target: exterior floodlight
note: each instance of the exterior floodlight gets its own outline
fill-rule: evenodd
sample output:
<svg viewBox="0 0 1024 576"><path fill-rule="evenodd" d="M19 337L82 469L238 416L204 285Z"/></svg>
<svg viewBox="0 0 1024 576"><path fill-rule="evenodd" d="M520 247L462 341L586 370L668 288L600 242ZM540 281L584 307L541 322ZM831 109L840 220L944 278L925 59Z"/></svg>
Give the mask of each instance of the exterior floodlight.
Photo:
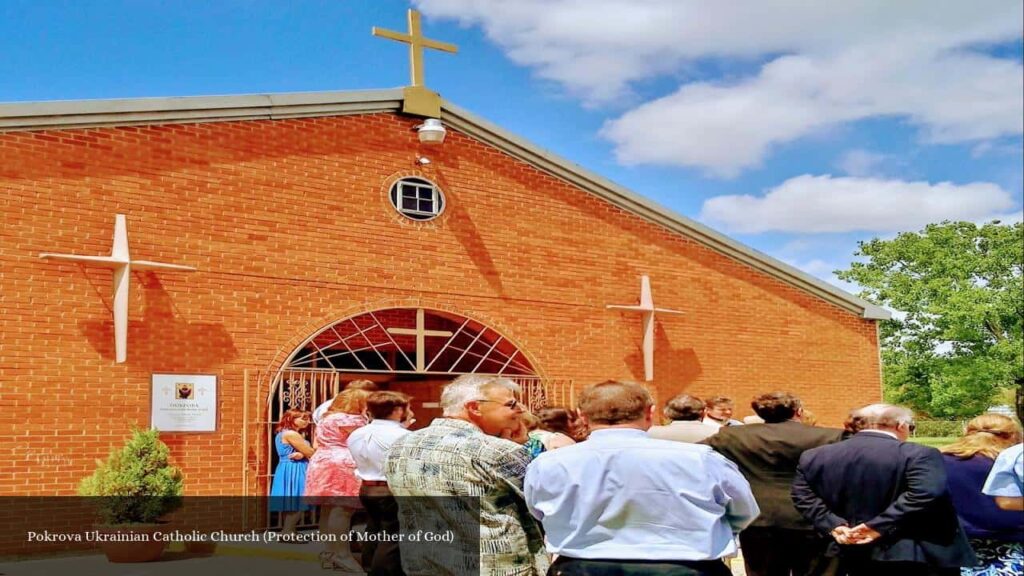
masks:
<svg viewBox="0 0 1024 576"><path fill-rule="evenodd" d="M424 144L438 144L443 143L447 131L439 119L426 119L421 125L417 126L419 141Z"/></svg>

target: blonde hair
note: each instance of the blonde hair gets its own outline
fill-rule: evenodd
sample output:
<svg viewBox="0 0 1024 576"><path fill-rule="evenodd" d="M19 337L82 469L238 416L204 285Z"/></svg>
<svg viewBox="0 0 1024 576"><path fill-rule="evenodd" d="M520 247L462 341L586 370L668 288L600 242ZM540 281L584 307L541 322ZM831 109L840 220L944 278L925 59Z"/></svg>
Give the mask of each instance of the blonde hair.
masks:
<svg viewBox="0 0 1024 576"><path fill-rule="evenodd" d="M802 423L809 426L816 426L818 421L817 416L811 410L804 408L802 413L801 420Z"/></svg>
<svg viewBox="0 0 1024 576"><path fill-rule="evenodd" d="M356 415L363 414L367 408L367 399L372 392L361 389L346 389L335 397L325 414L330 414L340 412Z"/></svg>
<svg viewBox="0 0 1024 576"><path fill-rule="evenodd" d="M541 424L541 420L535 415L529 411L525 411L521 416L521 419L526 427L528 431L533 431L538 429Z"/></svg>
<svg viewBox="0 0 1024 576"><path fill-rule="evenodd" d="M365 390L370 392L379 391L377 384L372 381L364 379L357 379L359 380L354 380L345 385L344 390Z"/></svg>
<svg viewBox="0 0 1024 576"><path fill-rule="evenodd" d="M1007 416L999 414L983 414L968 422L964 436L953 443L941 449L942 453L952 455L962 459L967 459L979 454L994 460L1002 450L1019 442L1021 437L1021 428L1016 421Z"/></svg>

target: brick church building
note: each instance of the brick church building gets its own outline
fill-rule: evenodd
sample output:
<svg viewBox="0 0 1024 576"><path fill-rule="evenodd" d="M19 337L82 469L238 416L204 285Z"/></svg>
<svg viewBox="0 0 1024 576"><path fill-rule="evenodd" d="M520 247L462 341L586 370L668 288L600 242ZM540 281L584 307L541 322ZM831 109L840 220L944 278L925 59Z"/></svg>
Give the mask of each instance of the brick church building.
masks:
<svg viewBox="0 0 1024 576"><path fill-rule="evenodd" d="M435 114L417 108L415 89L381 91L0 104L0 435L0 495L68 495L110 450L122 444L132 426L150 427L169 392L207 407L209 421L193 430L163 432L190 495L264 495L272 465L270 428L284 408L313 406L351 379L366 378L413 395L421 425L437 414L439 387L460 373L506 374L521 383L530 406L571 404L576 389L611 377L647 382L661 402L684 390L695 395L725 394L737 399L737 416L748 415L750 396L778 388L798 393L825 424L837 425L850 407L879 400L881 391L877 323L885 311L643 198L439 98ZM680 312L646 312L608 306L639 306Z"/></svg>

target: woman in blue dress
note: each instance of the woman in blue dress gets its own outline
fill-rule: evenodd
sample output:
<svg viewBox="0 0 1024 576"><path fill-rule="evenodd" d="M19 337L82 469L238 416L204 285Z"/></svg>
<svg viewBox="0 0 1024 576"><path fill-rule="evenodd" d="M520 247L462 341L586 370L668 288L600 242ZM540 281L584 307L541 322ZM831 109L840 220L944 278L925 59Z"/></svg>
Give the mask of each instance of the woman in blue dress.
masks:
<svg viewBox="0 0 1024 576"><path fill-rule="evenodd" d="M297 525L303 512L311 508L301 500L305 491L305 480L309 458L313 455L314 450L301 433L310 426L311 420L310 414L306 411L293 409L285 412L276 428L275 445L279 461L274 473L270 496L270 511L281 513L283 526L281 534L286 540L295 534Z"/></svg>

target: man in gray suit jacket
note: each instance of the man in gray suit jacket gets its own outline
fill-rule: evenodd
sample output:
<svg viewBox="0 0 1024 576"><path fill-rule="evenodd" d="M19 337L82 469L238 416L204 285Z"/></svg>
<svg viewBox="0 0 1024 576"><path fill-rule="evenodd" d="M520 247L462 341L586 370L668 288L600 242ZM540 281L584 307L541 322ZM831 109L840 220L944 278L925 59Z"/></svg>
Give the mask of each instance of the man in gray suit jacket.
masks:
<svg viewBox="0 0 1024 576"><path fill-rule="evenodd" d="M719 427L706 424L701 420L705 410L705 403L699 398L685 394L680 394L667 402L663 411L664 416L671 421L668 425L660 426L652 426L647 433L650 437L660 439L691 443L696 443L718 432Z"/></svg>
<svg viewBox="0 0 1024 576"><path fill-rule="evenodd" d="M802 405L798 398L786 392L772 392L755 398L750 405L764 423L722 428L703 442L734 462L749 482L761 510L761 515L739 537L748 576L803 576L820 573L824 568L828 540L819 535L795 508L790 496L790 490L800 457L804 450L840 441L843 437L843 430L813 427L801 423Z"/></svg>

